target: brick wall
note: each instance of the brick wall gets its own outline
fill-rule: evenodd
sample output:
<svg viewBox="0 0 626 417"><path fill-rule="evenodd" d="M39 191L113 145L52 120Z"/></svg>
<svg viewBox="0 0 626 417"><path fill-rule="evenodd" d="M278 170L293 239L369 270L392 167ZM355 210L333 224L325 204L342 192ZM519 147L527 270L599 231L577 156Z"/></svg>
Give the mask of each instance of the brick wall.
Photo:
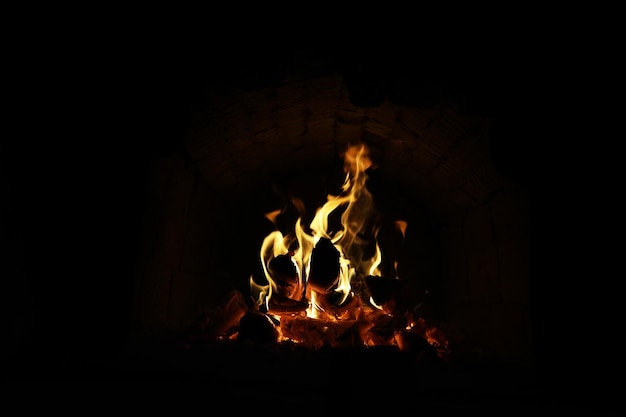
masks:
<svg viewBox="0 0 626 417"><path fill-rule="evenodd" d="M134 336L158 336L180 334L199 314L199 306L210 302L209 298L213 295L217 296L221 290L208 288L209 283L218 287L221 281L205 279L211 272L209 255L216 242L212 241L214 225L211 221L212 214L216 209L216 202L212 200L212 195L190 166L186 166L182 158L174 156L153 161L149 171L143 231L135 277L135 293L133 307L132 332Z"/></svg>
<svg viewBox="0 0 626 417"><path fill-rule="evenodd" d="M513 362L532 363L532 350L529 290L529 225L528 204L525 192L511 186L494 195L489 202L477 208L460 220L447 223L442 230L443 274L445 299L446 323L455 337L462 341L462 347L469 355Z"/></svg>

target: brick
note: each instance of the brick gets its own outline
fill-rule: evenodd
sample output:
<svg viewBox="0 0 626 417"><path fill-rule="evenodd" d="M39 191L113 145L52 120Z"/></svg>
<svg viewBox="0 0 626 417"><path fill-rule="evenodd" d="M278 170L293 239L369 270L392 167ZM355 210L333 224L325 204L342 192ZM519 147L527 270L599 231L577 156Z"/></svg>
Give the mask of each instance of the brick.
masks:
<svg viewBox="0 0 626 417"><path fill-rule="evenodd" d="M506 243L528 238L529 229L529 215L527 211L527 207L524 203L523 199L517 190L512 188L507 188L496 194L490 201L494 228L495 239L499 242Z"/></svg>
<svg viewBox="0 0 626 417"><path fill-rule="evenodd" d="M174 165L174 171L165 196L164 213L166 217L178 218L186 216L189 209L194 188L195 176L191 170L182 166L182 160L178 160Z"/></svg>
<svg viewBox="0 0 626 417"><path fill-rule="evenodd" d="M135 299L136 313L134 319L134 326L141 334L159 332L167 325L168 309L170 294L170 288L173 271L163 265L148 261L142 264L143 268L137 271L138 275L136 291Z"/></svg>
<svg viewBox="0 0 626 417"><path fill-rule="evenodd" d="M425 174L430 174L435 168L440 161L441 156L433 153L426 145L424 140L421 136L414 144L415 146L411 153L411 163L416 171Z"/></svg>
<svg viewBox="0 0 626 417"><path fill-rule="evenodd" d="M172 269L179 268L185 231L184 228L185 222L185 218L169 218L165 217L160 219L159 223L156 225L157 229L157 233L155 239L154 251L152 255L152 261Z"/></svg>
<svg viewBox="0 0 626 417"><path fill-rule="evenodd" d="M464 242L463 228L459 225L448 225L441 229L442 255L442 274L445 297L447 304L457 304L469 301L469 286L466 253Z"/></svg>
<svg viewBox="0 0 626 417"><path fill-rule="evenodd" d="M444 218L448 218L467 215L467 213L475 209L479 204L474 200L468 197L462 189L456 188L451 189L437 190L438 192L433 194L428 200L429 207L439 215Z"/></svg>
<svg viewBox="0 0 626 417"><path fill-rule="evenodd" d="M529 299L529 276L530 272L529 243L528 239L522 239L515 241L510 241L506 243L498 245L498 267L502 299L509 302L526 303Z"/></svg>
<svg viewBox="0 0 626 417"><path fill-rule="evenodd" d="M229 154L232 162L231 166L238 172L259 172L263 167L263 162L256 150L256 148L252 140L247 138L243 138L234 143L231 144L228 154Z"/></svg>
<svg viewBox="0 0 626 417"><path fill-rule="evenodd" d="M468 268L469 290L469 298L471 302L498 302L501 298L501 289L500 278L498 274L498 264L497 249L494 245L479 250L473 249L469 250L467 260Z"/></svg>
<svg viewBox="0 0 626 417"><path fill-rule="evenodd" d="M398 112L397 119L398 123L405 127L407 131L412 132L418 133L422 133L429 123L432 117L432 112L428 110L425 110L413 108L403 108Z"/></svg>
<svg viewBox="0 0 626 417"><path fill-rule="evenodd" d="M469 251L481 252L486 248L493 245L493 233L491 219L491 214L488 205L483 205L476 208L470 213L467 216L464 223L464 229L465 243Z"/></svg>
<svg viewBox="0 0 626 417"><path fill-rule="evenodd" d="M491 306L490 318L493 336L493 350L500 360L518 362L523 361L527 362L532 360L531 325L529 312L526 304L522 303L497 303Z"/></svg>
<svg viewBox="0 0 626 417"><path fill-rule="evenodd" d="M491 325L491 312L490 305L486 303L459 303L447 305L447 317L444 324L451 329L450 335L456 334L463 339L460 343L455 344L457 349L476 355L484 355L492 353L495 348L493 331Z"/></svg>
<svg viewBox="0 0 626 417"><path fill-rule="evenodd" d="M347 144L352 142L356 140L360 140L362 128L360 124L340 122L336 126L336 139L339 144ZM339 149L345 149L346 146L343 146Z"/></svg>
<svg viewBox="0 0 626 417"><path fill-rule="evenodd" d="M195 221L201 221L212 218L212 214L215 210L215 206L218 202L217 198L202 177L197 176L191 202L189 213L189 218Z"/></svg>
<svg viewBox="0 0 626 417"><path fill-rule="evenodd" d="M149 167L148 171L147 188L160 195L164 193L168 186L172 171L173 160L170 158L160 158L152 161Z"/></svg>
<svg viewBox="0 0 626 417"><path fill-rule="evenodd" d="M174 271L172 275L171 293L166 326L175 332L182 334L186 328L198 319L198 301L197 297L198 291L198 281L202 279L206 279L206 276L194 275L178 271Z"/></svg>
<svg viewBox="0 0 626 417"><path fill-rule="evenodd" d="M465 180L468 174L473 168L473 162L467 158L460 147L455 147L446 153L444 158L435 166L431 173L431 177L443 188L448 189L459 187Z"/></svg>
<svg viewBox="0 0 626 417"><path fill-rule="evenodd" d="M190 274L208 274L209 268L211 243L214 233L212 224L206 221L201 222L195 221L188 221L184 238L184 242L181 257L181 271Z"/></svg>

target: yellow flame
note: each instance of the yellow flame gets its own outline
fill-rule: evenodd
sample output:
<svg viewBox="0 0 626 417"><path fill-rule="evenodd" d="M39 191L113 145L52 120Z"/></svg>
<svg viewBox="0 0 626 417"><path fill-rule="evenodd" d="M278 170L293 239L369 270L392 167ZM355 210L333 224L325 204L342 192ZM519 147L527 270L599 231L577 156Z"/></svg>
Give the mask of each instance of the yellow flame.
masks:
<svg viewBox="0 0 626 417"><path fill-rule="evenodd" d="M266 302L266 308L271 295L270 285L263 285L257 284L254 280L252 274L249 279L250 285L251 294L258 308Z"/></svg>
<svg viewBox="0 0 626 417"><path fill-rule="evenodd" d="M381 251L376 240L378 230L370 224L376 209L372 196L366 186L368 177L365 171L373 165L369 155L369 150L364 144L349 146L344 155L344 170L346 174L340 195L328 195L325 203L315 211L315 215L309 225L310 233L303 229L302 218L304 209L300 200L292 201L300 213L294 228L294 236L284 236L277 230L271 233L264 239L260 253L264 273L269 285L261 289L254 287L261 297L269 298L278 289L270 274L268 267L270 261L277 256L292 251L292 261L297 265L300 285L305 289L310 268L311 254L318 241L322 238L329 239L340 254L340 268L338 282L334 291L342 294L339 303L344 302L351 293L351 280L359 273L363 275L381 275L378 267L382 258ZM364 259L364 253L367 246L372 243L361 236L368 236L368 232L374 239L375 250L372 258ZM306 291L307 296L311 302L307 315L315 317L316 295ZM337 210L343 210L340 217L341 226L334 229L335 225L331 225L331 215ZM278 210L265 215L276 225L276 218L283 212Z"/></svg>

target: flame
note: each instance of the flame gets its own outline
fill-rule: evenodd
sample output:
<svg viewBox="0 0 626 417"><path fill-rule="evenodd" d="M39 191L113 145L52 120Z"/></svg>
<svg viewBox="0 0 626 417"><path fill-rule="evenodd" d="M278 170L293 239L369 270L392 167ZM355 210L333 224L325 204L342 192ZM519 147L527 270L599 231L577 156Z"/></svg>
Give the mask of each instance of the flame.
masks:
<svg viewBox="0 0 626 417"><path fill-rule="evenodd" d="M409 318L405 328L396 338L376 333L378 323L385 327L386 317L401 323L400 316L392 317L397 311L396 295L390 294L385 290L396 291L397 261L393 262L393 277L383 280L380 268L383 254L377 240L380 227L376 222L377 209L372 195L367 188L367 169L374 167L367 146L360 144L349 146L343 154L345 177L339 195L327 194L325 203L317 208L309 225L304 224L305 208L302 200L295 198L290 199L299 215L290 232L286 234L279 230L277 219L285 210L278 210L265 214L276 228L262 240L259 256L266 284L259 284L250 276L250 288L257 306L280 323L278 327L279 341L303 342L316 346L329 342L336 343L339 334L347 329L358 329L360 342L367 346L379 344L394 344L403 349L408 349L411 334L419 335L434 347L441 358L449 353L448 341L440 330L421 318ZM377 303L367 291L367 278L383 286L383 295ZM407 221L397 219L394 224L405 240Z"/></svg>
<svg viewBox="0 0 626 417"><path fill-rule="evenodd" d="M396 227L401 233L404 239L405 237L406 239L406 229L408 225L408 224L406 221L402 220L396 220L394 223Z"/></svg>
<svg viewBox="0 0 626 417"><path fill-rule="evenodd" d="M337 278L327 290L338 296L332 303L339 306L348 299L352 292L352 280L358 275L381 275L378 267L383 256L375 239L379 230L370 222L376 211L373 197L366 186L368 178L366 170L373 166L367 146L361 144L349 146L343 155L345 178L339 195L328 195L325 203L315 211L315 215L306 230L302 223L304 207L301 200L291 199L301 216L297 219L293 232L285 236L278 230L271 232L263 241L260 252L260 257L264 275L269 284L260 285L250 279L251 288L259 306L263 304L267 307L271 298L281 290L276 277L271 271L270 263L279 256L289 256L295 267L297 277L293 277L297 282L291 292L281 294L295 300L304 294L304 299L310 303L306 316L318 318L325 309L320 301L320 289L309 283L312 254L322 238L330 241L339 255L339 269ZM276 226L276 219L283 212L278 210L265 214ZM363 257L365 251L374 240L374 256L367 258ZM332 223L331 216L341 210L340 227ZM368 235L371 239L363 238Z"/></svg>

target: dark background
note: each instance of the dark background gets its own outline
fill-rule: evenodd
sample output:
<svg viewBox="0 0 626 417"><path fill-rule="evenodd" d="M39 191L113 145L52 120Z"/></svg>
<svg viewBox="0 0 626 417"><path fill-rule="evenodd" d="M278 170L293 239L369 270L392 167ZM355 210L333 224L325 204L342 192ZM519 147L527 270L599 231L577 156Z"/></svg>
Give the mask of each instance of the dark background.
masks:
<svg viewBox="0 0 626 417"><path fill-rule="evenodd" d="M497 42L475 43L413 55L408 45L387 48L377 45L350 48L340 41L297 48L267 43L224 45L192 39L149 39L140 36L122 40L92 39L82 42L70 35L67 40L38 38L30 48L16 47L5 84L11 92L8 118L12 127L3 134L1 153L3 181L3 242L2 293L5 363L33 364L32 369L44 369L51 361L109 357L119 351L127 340L138 239L145 203L145 183L149 161L159 156L185 152L182 143L188 117L207 95L235 82L251 88L277 78L297 59L313 59L319 69L338 67L362 104L373 104L393 93L387 88L392 80L402 79L410 88L405 95L389 97L422 105L441 94L457 94L471 110L497 115L491 142L495 165L529 191L531 206L531 303L537 364L542 383L572 392L618 392L613 379L622 377L624 351L621 290L621 234L617 229L623 215L616 210L622 191L615 179L621 137L608 124L616 111L603 99L612 86L608 73L580 71L578 57L597 63L602 58L580 50L574 58L564 53L557 57L544 45L514 44L503 50Z"/></svg>

